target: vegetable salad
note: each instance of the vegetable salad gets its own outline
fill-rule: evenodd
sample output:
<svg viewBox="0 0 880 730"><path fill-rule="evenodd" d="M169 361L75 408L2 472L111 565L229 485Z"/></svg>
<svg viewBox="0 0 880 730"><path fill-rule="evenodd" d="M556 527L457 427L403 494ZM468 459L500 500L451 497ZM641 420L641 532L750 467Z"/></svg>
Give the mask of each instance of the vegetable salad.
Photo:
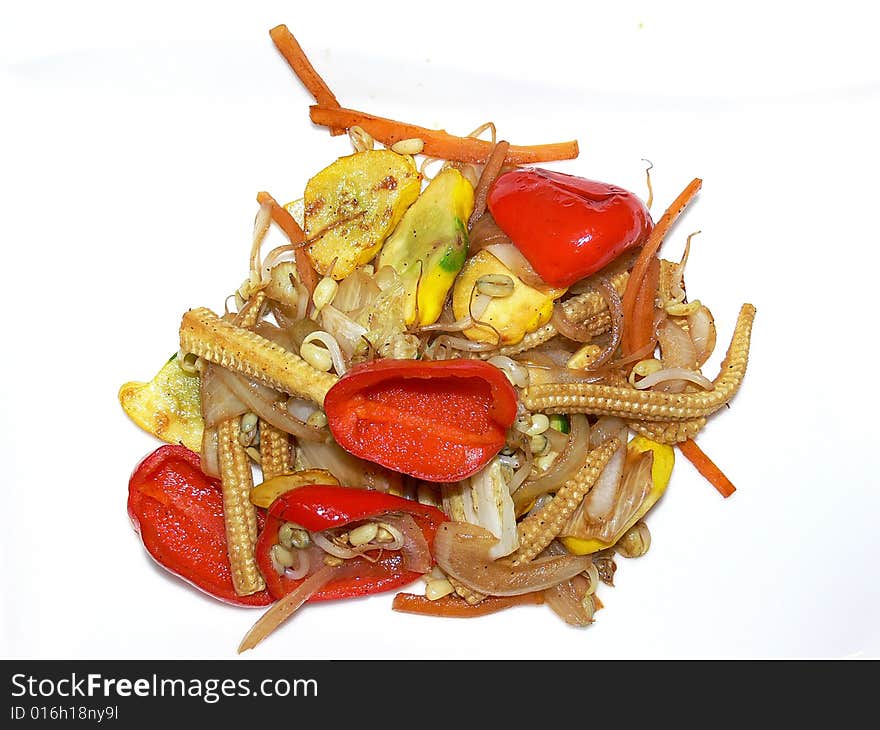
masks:
<svg viewBox="0 0 880 730"><path fill-rule="evenodd" d="M696 178L655 222L647 202L620 186L551 170L546 164L578 156L577 142L517 146L499 138L492 123L461 137L342 107L285 25L269 31L274 44L315 99L310 120L335 135L347 133L354 150L330 162L283 202L260 191L247 277L234 291L217 292L224 309L193 308L180 319L179 350L150 382L122 385L119 402L134 422L166 443L137 464L129 484L128 513L148 552L156 561L216 600L266 609L238 648L252 649L307 603L394 591L393 610L443 617L470 618L525 604L543 604L570 626L588 627L602 606L597 590L613 583L618 557L640 558L652 544L645 518L670 484L676 453L687 457L725 497L735 491L730 481L696 443L701 430L736 394L746 372L754 306L743 304L719 374L711 380L701 370L716 348L713 312L685 292L684 273L691 239L680 262L662 259L659 251L671 227L702 186ZM264 242L272 225L282 230L288 242L266 252Z"/></svg>

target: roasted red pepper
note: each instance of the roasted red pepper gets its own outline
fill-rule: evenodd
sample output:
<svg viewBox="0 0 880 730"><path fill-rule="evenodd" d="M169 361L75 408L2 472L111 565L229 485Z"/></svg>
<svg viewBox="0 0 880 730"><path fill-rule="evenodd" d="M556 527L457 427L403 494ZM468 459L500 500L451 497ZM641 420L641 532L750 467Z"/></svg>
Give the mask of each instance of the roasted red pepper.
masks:
<svg viewBox="0 0 880 730"><path fill-rule="evenodd" d="M162 566L213 597L228 603L251 606L266 606L274 600L266 590L247 596L238 596L233 587L227 551L220 481L208 477L201 471L199 456L183 446L166 445L159 448L139 463L132 474L129 484L128 511L134 527L139 534L149 554Z"/></svg>
<svg viewBox="0 0 880 730"><path fill-rule="evenodd" d="M382 359L353 368L330 389L324 402L329 427L338 444L354 455L397 471L430 481L451 482L466 478L484 466L505 445L506 431L515 419L517 407L516 393L502 372L486 362L471 360L422 361Z"/></svg>
<svg viewBox="0 0 880 730"><path fill-rule="evenodd" d="M294 489L279 496L269 508L266 524L259 537L256 548L257 563L266 580L268 589L275 598L280 598L294 590L302 583L302 579L293 579L284 574L279 574L272 565L271 550L279 542L278 531L285 522L292 522L311 531L320 531L391 513L404 513L412 516L430 548L439 525L448 519L439 509L393 495L366 489L320 485L309 485ZM401 551L381 551L377 560L370 561L362 557L348 558L351 568L311 596L310 601L328 600L367 595L398 588L417 580L422 574L404 569Z"/></svg>
<svg viewBox="0 0 880 730"><path fill-rule="evenodd" d="M566 287L604 267L627 250L644 242L653 225L648 210L637 196L619 187L558 172L535 168L523 168L507 172L499 176L491 187L488 197L488 207L497 224L509 237L544 281L555 287Z"/></svg>

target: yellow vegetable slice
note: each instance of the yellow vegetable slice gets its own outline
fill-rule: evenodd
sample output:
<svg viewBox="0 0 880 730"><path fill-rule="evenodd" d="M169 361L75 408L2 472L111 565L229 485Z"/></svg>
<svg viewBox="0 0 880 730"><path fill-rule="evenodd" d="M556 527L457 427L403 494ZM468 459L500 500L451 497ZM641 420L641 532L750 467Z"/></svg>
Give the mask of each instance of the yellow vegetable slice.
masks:
<svg viewBox="0 0 880 730"><path fill-rule="evenodd" d="M179 366L176 355L167 361L150 382L128 382L119 389L118 397L123 410L141 428L168 443L181 444L196 452L200 452L204 425L202 417L198 375L185 373Z"/></svg>
<svg viewBox="0 0 880 730"><path fill-rule="evenodd" d="M390 265L403 279L407 288L406 324L430 325L437 321L447 299L447 295L464 263L468 248L468 236L466 224L474 206L474 189L470 182L456 169L448 168L438 173L404 215L401 221L383 245L376 263L377 270Z"/></svg>
<svg viewBox="0 0 880 730"><path fill-rule="evenodd" d="M502 336L500 344L509 345L519 343L526 334L534 331L549 321L552 315L554 299L563 295L567 289L553 289L543 292L527 285L491 253L483 249L467 260L454 285L452 300L454 316L459 320L468 316L473 300L477 295L474 290L480 277L495 275L508 276L513 282L513 291L509 296L492 298L485 310L476 319L491 325L468 328L463 334L470 340L495 343L498 338L492 327Z"/></svg>
<svg viewBox="0 0 880 730"><path fill-rule="evenodd" d="M254 487L250 493L250 501L258 507L267 508L283 493L302 486L316 484L339 486L339 482L329 471L322 469L308 469L289 474L280 475L269 479Z"/></svg>
<svg viewBox="0 0 880 730"><path fill-rule="evenodd" d="M304 230L306 238L313 241L307 249L312 264L319 273L340 280L359 267L369 262L378 252L384 240L393 230L407 209L419 197L421 177L412 158L386 150L368 150L340 158L308 180L304 197Z"/></svg>
<svg viewBox="0 0 880 730"><path fill-rule="evenodd" d="M670 479L675 459L674 450L671 446L659 443L642 436L636 436L626 445L630 454L637 454L649 451L653 451L652 476L652 487L645 500L635 514L623 527L611 542L603 542L597 539L585 539L573 537L566 537L560 538L565 547L573 554L582 555L593 553L612 546L637 522L653 507L665 491Z"/></svg>

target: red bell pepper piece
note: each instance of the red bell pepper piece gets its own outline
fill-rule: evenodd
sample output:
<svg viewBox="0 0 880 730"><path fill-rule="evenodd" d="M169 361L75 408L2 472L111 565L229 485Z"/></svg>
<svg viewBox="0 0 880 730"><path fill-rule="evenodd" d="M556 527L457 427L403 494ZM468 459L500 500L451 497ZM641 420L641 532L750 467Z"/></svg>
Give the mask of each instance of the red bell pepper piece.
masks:
<svg viewBox="0 0 880 730"><path fill-rule="evenodd" d="M320 485L307 485L282 494L270 506L265 527L260 534L256 548L257 563L266 580L269 592L277 599L295 590L305 579L293 579L284 574L279 575L272 565L271 550L279 541L277 532L285 522L293 522L311 531L321 531L393 512L411 514L431 548L438 526L449 519L438 509L415 501L367 489ZM422 574L404 569L400 551L383 551L375 562L359 557L347 559L352 568L309 597L309 601L331 600L366 595L395 589L417 580Z"/></svg>
<svg viewBox="0 0 880 730"><path fill-rule="evenodd" d="M356 456L427 481L452 482L465 478L481 469L505 444L507 430L516 418L517 395L501 370L485 362L473 360L422 361L382 359L353 368L332 387L326 396L324 404L330 430L340 446Z"/></svg>
<svg viewBox="0 0 880 730"><path fill-rule="evenodd" d="M598 271L627 250L643 243L653 226L649 211L636 195L617 186L538 168L523 168L507 172L497 177L490 190L487 202L492 216L545 282L555 287L567 287L577 281Z"/></svg>
<svg viewBox="0 0 880 730"><path fill-rule="evenodd" d="M201 470L199 456L183 446L164 445L139 462L129 481L128 511L133 524L149 554L162 566L211 596L228 603L247 606L266 606L274 600L266 590L247 596L238 596L233 587L227 549L223 512L222 489L219 481L206 476Z"/></svg>

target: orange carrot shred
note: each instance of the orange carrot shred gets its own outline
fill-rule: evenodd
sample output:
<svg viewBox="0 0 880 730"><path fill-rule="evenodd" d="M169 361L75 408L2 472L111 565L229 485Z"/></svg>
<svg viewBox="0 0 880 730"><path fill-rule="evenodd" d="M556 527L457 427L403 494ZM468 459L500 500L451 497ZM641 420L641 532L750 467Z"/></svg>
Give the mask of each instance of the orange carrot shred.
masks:
<svg viewBox="0 0 880 730"><path fill-rule="evenodd" d="M431 600L423 595L408 593L399 593L393 598L392 609L397 611L430 616L458 618L469 618L487 615L517 605L540 605L544 603L543 592L538 591L516 596L497 597L493 596L487 597L475 605L468 604L464 599L453 595L448 595L436 600Z"/></svg>
<svg viewBox="0 0 880 730"><path fill-rule="evenodd" d="M694 178L678 196L664 213L655 225L634 264L622 298L623 310L623 337L626 342L627 331L635 328L637 332L644 327L644 323L637 324L635 308L637 299L644 288L644 280L652 261L656 259L656 255L666 235L674 222L700 189L702 184L702 179Z"/></svg>
<svg viewBox="0 0 880 730"><path fill-rule="evenodd" d="M282 230L293 245L304 243L305 235L302 229L287 209L282 206L267 192L260 192L257 196L257 202L261 205L269 204L272 219ZM320 278L312 265L306 252L303 247L297 247L294 251L295 261L300 281L307 288L310 298Z"/></svg>
<svg viewBox="0 0 880 730"><path fill-rule="evenodd" d="M736 488L723 472L716 465L697 445L693 440L689 439L678 444L680 451L695 467L718 491L723 497L727 498L735 492Z"/></svg>
<svg viewBox="0 0 880 730"><path fill-rule="evenodd" d="M461 137L450 134L444 130L434 130L377 116L356 110L319 105L310 107L310 116L313 123L321 126L350 128L358 125L374 138L388 147L401 140L417 138L424 141L423 155L457 162L486 163L496 146L491 141L470 137ZM515 165L576 158L579 152L577 140L564 142L529 146L510 145L504 160L504 165Z"/></svg>
<svg viewBox="0 0 880 730"><path fill-rule="evenodd" d="M624 326L621 338L621 350L623 357L647 349L655 341L654 324L654 304L659 281L660 260L654 255L650 260L647 269L635 298L631 312L631 320L628 327Z"/></svg>
<svg viewBox="0 0 880 730"><path fill-rule="evenodd" d="M319 105L339 108L340 104L327 84L314 68L300 45L286 25L282 24L273 28L269 31L272 41L300 80ZM332 134L337 135L346 131L339 127L335 127L330 129Z"/></svg>

